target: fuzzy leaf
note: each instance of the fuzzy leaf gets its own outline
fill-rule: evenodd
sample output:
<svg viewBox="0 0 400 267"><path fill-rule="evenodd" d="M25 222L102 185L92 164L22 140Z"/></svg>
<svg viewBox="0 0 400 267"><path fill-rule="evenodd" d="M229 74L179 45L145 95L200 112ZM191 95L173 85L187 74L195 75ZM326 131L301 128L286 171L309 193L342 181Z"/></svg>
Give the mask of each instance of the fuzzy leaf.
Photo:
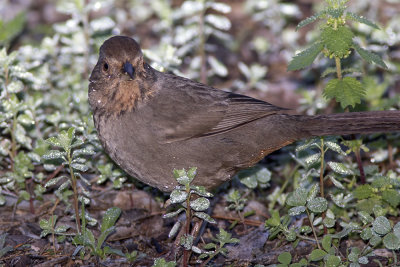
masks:
<svg viewBox="0 0 400 267"><path fill-rule="evenodd" d="M285 252L281 253L278 257L278 261L283 264L289 265L291 263L292 259L292 257L290 253L288 252Z"/></svg>
<svg viewBox="0 0 400 267"><path fill-rule="evenodd" d="M347 167L347 166L342 163L329 161L327 164L334 172L343 175L352 175L353 173L353 171Z"/></svg>
<svg viewBox="0 0 400 267"><path fill-rule="evenodd" d="M65 156L65 152L63 152L56 150L50 150L46 152L42 157L42 159L47 160L61 159L65 159L64 156Z"/></svg>
<svg viewBox="0 0 400 267"><path fill-rule="evenodd" d="M195 200L190 202L190 206L193 210L198 211L203 211L209 208L210 204L210 202L207 198L201 197Z"/></svg>
<svg viewBox="0 0 400 267"><path fill-rule="evenodd" d="M356 43L354 41L353 46L353 47L362 58L369 63L374 63L380 66L385 69L388 69L387 65L385 63L379 55L362 48Z"/></svg>
<svg viewBox="0 0 400 267"><path fill-rule="evenodd" d="M324 212L327 208L327 206L328 204L326 199L321 197L318 197L313 199L307 203L307 208L309 208L312 212L319 213Z"/></svg>
<svg viewBox="0 0 400 267"><path fill-rule="evenodd" d="M170 199L172 204L179 203L181 203L185 201L188 195L187 192L179 190L173 190L170 195Z"/></svg>
<svg viewBox="0 0 400 267"><path fill-rule="evenodd" d="M336 142L329 141L325 141L324 144L327 147L333 151L334 151L339 154L345 156L347 155Z"/></svg>
<svg viewBox="0 0 400 267"><path fill-rule="evenodd" d="M115 225L115 223L119 217L121 213L121 209L120 209L116 207L111 207L113 208L109 208L104 215L101 226L101 232L104 232L108 229Z"/></svg>
<svg viewBox="0 0 400 267"><path fill-rule="evenodd" d="M208 222L209 223L215 224L216 222L213 218L206 213L202 212L195 212L193 215L203 220Z"/></svg>
<svg viewBox="0 0 400 267"><path fill-rule="evenodd" d="M354 36L352 31L348 27L344 26L339 26L336 30L331 27L325 27L322 31L321 36L321 40L323 44L333 55L337 57L342 58L347 55L351 48L353 44L352 38Z"/></svg>
<svg viewBox="0 0 400 267"><path fill-rule="evenodd" d="M373 192L373 188L368 184L363 184L365 185L361 185L356 188L353 193L355 198L360 199L365 199L370 197L374 194Z"/></svg>
<svg viewBox="0 0 400 267"><path fill-rule="evenodd" d="M318 55L322 50L324 45L320 42L314 44L310 47L303 51L295 55L289 64L288 68L286 69L289 71L299 70L304 68L312 64L312 63Z"/></svg>
<svg viewBox="0 0 400 267"><path fill-rule="evenodd" d="M291 216L296 216L301 214L306 211L306 207L304 206L297 206L295 207L294 207L290 209L289 208L288 214Z"/></svg>
<svg viewBox="0 0 400 267"><path fill-rule="evenodd" d="M400 248L400 239L393 233L388 233L383 239L383 243L387 249L396 250Z"/></svg>
<svg viewBox="0 0 400 267"><path fill-rule="evenodd" d="M383 200L384 200L390 204L393 208L396 208L400 203L400 195L398 191L393 189L387 189L382 192L382 196Z"/></svg>
<svg viewBox="0 0 400 267"><path fill-rule="evenodd" d="M324 10L322 11L317 13L312 16L307 18L303 20L297 25L296 30L296 31L301 28L315 21L320 18L324 15L326 14L326 10Z"/></svg>
<svg viewBox="0 0 400 267"><path fill-rule="evenodd" d="M360 82L356 79L352 77L346 77L341 80L337 79L333 79L328 82L325 89L323 94L325 98L329 99L336 98L336 102L340 102L342 108L346 108L348 106L354 106L359 103L361 103L361 99L365 94L365 89Z"/></svg>
<svg viewBox="0 0 400 267"><path fill-rule="evenodd" d="M373 22L369 20L364 17L354 13L350 12L346 12L346 17L349 19L351 19L364 24L379 30L379 27Z"/></svg>
<svg viewBox="0 0 400 267"><path fill-rule="evenodd" d="M316 249L312 251L310 257L310 261L317 261L322 260L327 253L327 252L324 251L320 249Z"/></svg>
<svg viewBox="0 0 400 267"><path fill-rule="evenodd" d="M372 224L372 228L376 233L380 235L384 235L390 232L391 230L391 226L389 221L386 217L382 216L378 216Z"/></svg>
<svg viewBox="0 0 400 267"><path fill-rule="evenodd" d="M306 189L302 188L297 188L294 192L289 195L286 201L286 203L290 206L303 206L306 204L308 193Z"/></svg>

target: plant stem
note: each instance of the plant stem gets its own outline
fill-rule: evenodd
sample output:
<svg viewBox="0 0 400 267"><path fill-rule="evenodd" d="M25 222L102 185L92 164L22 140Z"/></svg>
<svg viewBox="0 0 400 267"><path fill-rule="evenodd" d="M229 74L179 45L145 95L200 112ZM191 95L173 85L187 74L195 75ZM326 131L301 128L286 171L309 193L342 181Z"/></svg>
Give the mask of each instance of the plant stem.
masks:
<svg viewBox="0 0 400 267"><path fill-rule="evenodd" d="M323 199L324 197L324 159L325 151L324 144L324 140L325 139L321 138L321 147L320 145L321 157L320 174L320 194Z"/></svg>
<svg viewBox="0 0 400 267"><path fill-rule="evenodd" d="M319 242L315 229L313 225L313 222L311 220L309 211L306 208L307 215L310 222L310 227L311 225L312 230L315 240L317 243L318 248L321 249L321 247L319 243Z"/></svg>
<svg viewBox="0 0 400 267"><path fill-rule="evenodd" d="M73 170L71 166L72 161L70 153L71 153L70 149L68 152L67 150L67 156L68 162L71 178L71 184L73 189L74 195L74 203L75 217L77 229L77 231L80 235L81 231L81 228L79 214L78 202L77 183L76 178L74 174Z"/></svg>
<svg viewBox="0 0 400 267"><path fill-rule="evenodd" d="M341 65L340 58L335 56L335 61L337 76L339 80L342 80L342 74Z"/></svg>
<svg viewBox="0 0 400 267"><path fill-rule="evenodd" d="M189 186L188 186L186 186L187 197L186 200L186 217L185 234L185 238L188 238L190 234L191 213L190 202L191 197L190 188ZM185 248L184 247L183 260L183 266L186 267L188 266L189 260L190 250L188 250Z"/></svg>
<svg viewBox="0 0 400 267"><path fill-rule="evenodd" d="M15 134L17 125L17 114L16 112L13 116L12 126L11 133L11 155L10 153L11 160L11 164L12 172L14 172L15 171L14 160L17 154L17 147Z"/></svg>

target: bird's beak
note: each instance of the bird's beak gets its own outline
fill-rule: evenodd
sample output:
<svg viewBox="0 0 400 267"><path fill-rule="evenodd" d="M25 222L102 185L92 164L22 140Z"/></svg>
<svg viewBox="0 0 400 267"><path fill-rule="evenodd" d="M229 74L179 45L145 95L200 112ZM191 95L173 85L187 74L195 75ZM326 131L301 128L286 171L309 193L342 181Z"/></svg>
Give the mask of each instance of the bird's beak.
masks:
<svg viewBox="0 0 400 267"><path fill-rule="evenodd" d="M126 62L125 64L124 62L123 69L128 75L129 75L131 79L134 79L134 73L135 71L131 63L130 62Z"/></svg>

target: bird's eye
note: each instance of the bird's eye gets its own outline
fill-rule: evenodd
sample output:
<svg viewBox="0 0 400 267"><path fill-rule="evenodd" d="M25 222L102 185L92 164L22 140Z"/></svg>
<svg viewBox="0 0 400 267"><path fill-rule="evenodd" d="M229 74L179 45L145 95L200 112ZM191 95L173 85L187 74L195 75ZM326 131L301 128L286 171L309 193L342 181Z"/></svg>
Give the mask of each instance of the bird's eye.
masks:
<svg viewBox="0 0 400 267"><path fill-rule="evenodd" d="M104 63L103 65L103 69L104 71L108 71L109 67L107 63Z"/></svg>

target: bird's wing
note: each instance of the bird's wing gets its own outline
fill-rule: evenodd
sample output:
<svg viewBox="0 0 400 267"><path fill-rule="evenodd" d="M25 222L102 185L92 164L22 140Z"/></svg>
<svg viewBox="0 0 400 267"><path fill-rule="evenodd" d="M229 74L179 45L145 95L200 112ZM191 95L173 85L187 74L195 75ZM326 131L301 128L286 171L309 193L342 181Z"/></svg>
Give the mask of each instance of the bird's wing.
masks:
<svg viewBox="0 0 400 267"><path fill-rule="evenodd" d="M162 85L163 87L152 100L154 124L162 140L167 143L195 137L200 137L224 133L247 123L269 115L274 114L285 109L273 105L263 101L246 96L232 93L216 89L190 80L171 75L165 76L169 79L164 79Z"/></svg>

